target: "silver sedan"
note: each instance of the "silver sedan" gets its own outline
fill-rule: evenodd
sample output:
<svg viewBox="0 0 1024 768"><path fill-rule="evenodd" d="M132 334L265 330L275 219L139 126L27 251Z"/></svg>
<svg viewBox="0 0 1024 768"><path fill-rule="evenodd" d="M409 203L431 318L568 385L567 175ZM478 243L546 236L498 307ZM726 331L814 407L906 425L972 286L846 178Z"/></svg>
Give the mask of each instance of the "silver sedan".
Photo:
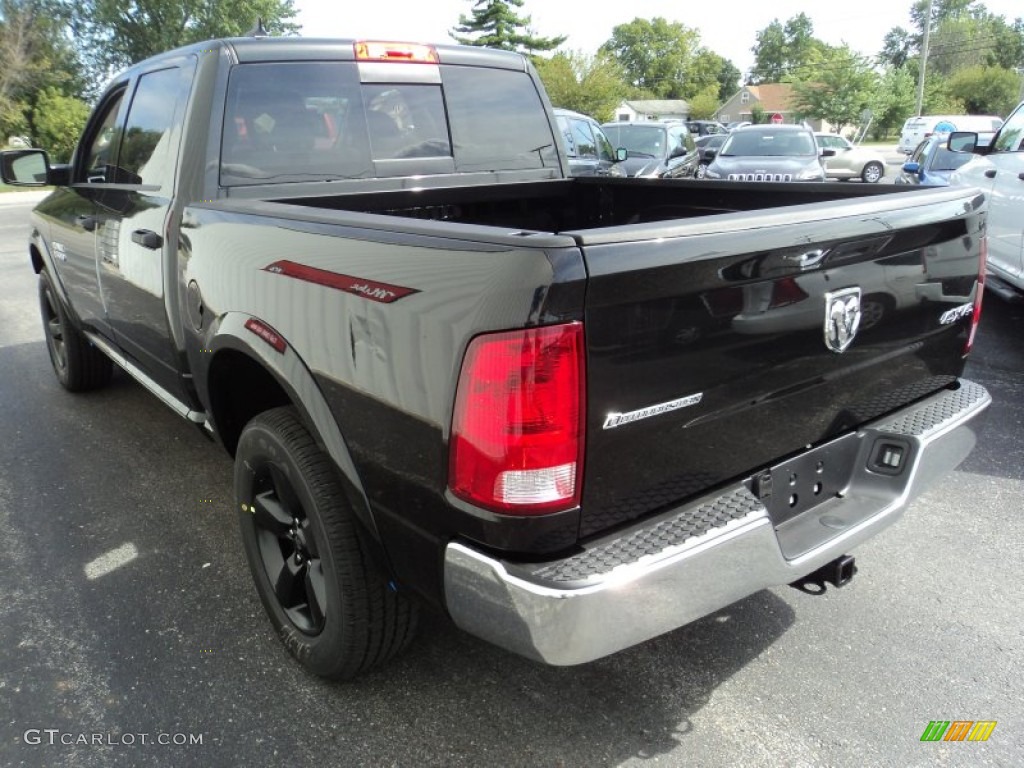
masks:
<svg viewBox="0 0 1024 768"><path fill-rule="evenodd" d="M815 139L820 149L835 149L835 155L825 160L826 174L829 179L845 180L859 178L868 183L877 183L885 174L885 159L883 154L873 149L857 146L838 134L824 133L815 133Z"/></svg>

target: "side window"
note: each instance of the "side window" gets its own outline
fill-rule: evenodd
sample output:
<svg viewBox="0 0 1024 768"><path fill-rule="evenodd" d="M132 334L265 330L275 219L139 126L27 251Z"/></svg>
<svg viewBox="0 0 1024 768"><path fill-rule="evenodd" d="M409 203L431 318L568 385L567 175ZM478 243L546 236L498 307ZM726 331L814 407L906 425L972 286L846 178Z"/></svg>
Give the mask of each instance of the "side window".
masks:
<svg viewBox="0 0 1024 768"><path fill-rule="evenodd" d="M600 157L603 161L616 162L615 151L607 137L601 130L595 129L594 133L597 144Z"/></svg>
<svg viewBox="0 0 1024 768"><path fill-rule="evenodd" d="M571 119L572 133L578 149L578 153L580 157L588 159L597 159L598 155L596 142L590 127L586 121L578 119Z"/></svg>
<svg viewBox="0 0 1024 768"><path fill-rule="evenodd" d="M84 173L78 175L77 180L92 183L110 183L114 181L116 165L116 154L119 143L117 139L117 118L124 93L123 91L110 100L95 132L87 141L88 150L84 157Z"/></svg>
<svg viewBox="0 0 1024 768"><path fill-rule="evenodd" d="M557 116L556 121L559 129L563 137L565 145L567 156L571 158L577 157L577 153L576 146L572 131L569 125L567 117Z"/></svg>
<svg viewBox="0 0 1024 768"><path fill-rule="evenodd" d="M176 116L187 97L190 81L179 68L171 68L142 75L139 79L128 114L118 162L118 182L160 187L169 186L173 179L176 149L172 144L173 137L180 134L174 130L177 124Z"/></svg>
<svg viewBox="0 0 1024 768"><path fill-rule="evenodd" d="M1001 128L994 146L995 152L1007 152L1024 151L1024 105L1012 113Z"/></svg>

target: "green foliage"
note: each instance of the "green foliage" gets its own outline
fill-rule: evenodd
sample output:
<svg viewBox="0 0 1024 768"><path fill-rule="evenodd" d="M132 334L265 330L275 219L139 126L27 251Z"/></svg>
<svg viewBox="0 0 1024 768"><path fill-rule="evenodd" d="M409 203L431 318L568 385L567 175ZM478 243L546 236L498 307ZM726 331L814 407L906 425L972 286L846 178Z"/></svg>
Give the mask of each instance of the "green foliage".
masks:
<svg viewBox="0 0 1024 768"><path fill-rule="evenodd" d="M53 162L67 162L70 158L90 112L88 105L76 98L63 95L56 88L48 87L40 91L34 105L33 116L34 131L33 136L35 145L47 150Z"/></svg>
<svg viewBox="0 0 1024 768"><path fill-rule="evenodd" d="M713 119L721 103L718 94L718 90L714 85L690 98L689 100L690 114L691 119Z"/></svg>
<svg viewBox="0 0 1024 768"><path fill-rule="evenodd" d="M1007 116L1017 104L1020 86L1020 77L1014 72L1000 67L976 66L957 72L950 80L948 86L949 94L963 103L965 109L968 114L988 114L1002 116Z"/></svg>
<svg viewBox="0 0 1024 768"><path fill-rule="evenodd" d="M756 125L766 123L768 122L765 115L765 110L761 104L755 103L751 108L751 115L750 122Z"/></svg>
<svg viewBox="0 0 1024 768"><path fill-rule="evenodd" d="M448 34L460 44L530 53L554 50L566 40L566 36L547 38L536 36L530 29L531 17L517 14L514 9L522 8L525 0L470 0L473 5L470 16L460 14L458 26Z"/></svg>
<svg viewBox="0 0 1024 768"><path fill-rule="evenodd" d="M750 73L749 84L792 82L795 78L794 73L818 58L827 48L826 44L813 36L813 25L807 14L801 13L787 21L784 25L775 19L756 35L757 43L751 50L755 55L755 63Z"/></svg>
<svg viewBox="0 0 1024 768"><path fill-rule="evenodd" d="M293 0L147 0L85 0L76 6L74 22L79 42L83 45L88 59L98 74L116 71L149 57L177 47L214 38L246 35L261 17L270 34L295 34L299 27L290 21L296 14Z"/></svg>
<svg viewBox="0 0 1024 768"><path fill-rule="evenodd" d="M912 73L907 67L892 67L885 71L873 93L869 105L873 115L871 129L872 135L877 139L897 135L906 119L914 114L916 102L916 72Z"/></svg>
<svg viewBox="0 0 1024 768"><path fill-rule="evenodd" d="M553 105L589 115L601 122L613 120L615 109L627 96L629 90L620 67L610 56L599 54L591 57L581 51L558 52L551 59L534 59L535 66Z"/></svg>
<svg viewBox="0 0 1024 768"><path fill-rule="evenodd" d="M726 100L738 90L741 73L731 62L706 48L700 47L696 52L690 64L688 75L681 89L683 98L691 100L711 87L715 88L716 98L721 101Z"/></svg>
<svg viewBox="0 0 1024 768"><path fill-rule="evenodd" d="M831 48L801 69L793 86L795 109L798 119L815 118L826 120L839 132L846 126L859 123L861 114L870 104L877 82L877 76L867 59L844 45L838 48Z"/></svg>
<svg viewBox="0 0 1024 768"><path fill-rule="evenodd" d="M650 92L657 98L668 99L686 98L694 72L694 61L699 52L699 32L676 22L669 22L659 16L650 20L637 18L630 22L614 27L612 36L599 50L611 56L621 65L631 86ZM695 94L708 84L704 81L691 91ZM715 71L712 82L716 82L719 73Z"/></svg>
<svg viewBox="0 0 1024 768"><path fill-rule="evenodd" d="M723 64L720 70L717 78L719 83L718 98L720 102L724 102L737 92L740 86L742 74L738 68L729 60L723 60Z"/></svg>

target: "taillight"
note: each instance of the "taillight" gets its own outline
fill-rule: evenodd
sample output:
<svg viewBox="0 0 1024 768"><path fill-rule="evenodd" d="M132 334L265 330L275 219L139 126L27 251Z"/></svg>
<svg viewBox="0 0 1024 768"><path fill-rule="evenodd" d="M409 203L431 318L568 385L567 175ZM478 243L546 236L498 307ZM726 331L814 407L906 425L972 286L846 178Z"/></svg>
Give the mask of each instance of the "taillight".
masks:
<svg viewBox="0 0 1024 768"><path fill-rule="evenodd" d="M808 294L802 289L793 277L788 277L775 280L772 287L772 294L769 306L769 310L779 308L800 302L808 298Z"/></svg>
<svg viewBox="0 0 1024 768"><path fill-rule="evenodd" d="M979 252L979 269L970 330L968 338L965 344L963 354L967 357L973 346L977 330L981 317L987 260L987 235L982 235Z"/></svg>
<svg viewBox="0 0 1024 768"><path fill-rule="evenodd" d="M583 326L579 322L561 325L482 335L470 341L458 383L453 419L450 452L449 487L455 495L476 505L509 514L542 514L566 510L579 505L582 479L585 411L585 383Z"/></svg>

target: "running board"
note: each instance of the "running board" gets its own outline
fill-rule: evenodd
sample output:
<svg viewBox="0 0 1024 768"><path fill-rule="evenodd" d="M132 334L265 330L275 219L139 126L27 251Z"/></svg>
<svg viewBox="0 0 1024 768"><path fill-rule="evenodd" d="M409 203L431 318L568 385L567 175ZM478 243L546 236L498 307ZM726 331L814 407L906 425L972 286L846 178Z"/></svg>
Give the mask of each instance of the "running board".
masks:
<svg viewBox="0 0 1024 768"><path fill-rule="evenodd" d="M186 404L158 384L122 353L117 350L102 338L92 332L83 332L90 342L139 383L180 416L193 423L199 425L212 432L207 415L204 411L193 410Z"/></svg>

